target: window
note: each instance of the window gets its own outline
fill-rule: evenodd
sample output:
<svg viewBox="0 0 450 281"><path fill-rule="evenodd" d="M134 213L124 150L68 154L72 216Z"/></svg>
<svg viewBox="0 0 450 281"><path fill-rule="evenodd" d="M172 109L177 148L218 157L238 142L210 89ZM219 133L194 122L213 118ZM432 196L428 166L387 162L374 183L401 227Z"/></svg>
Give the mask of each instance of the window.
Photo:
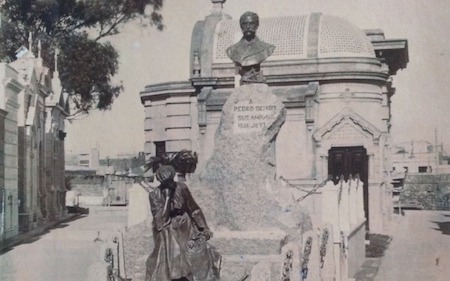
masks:
<svg viewBox="0 0 450 281"><path fill-rule="evenodd" d="M165 141L161 141L159 142L154 142L155 146L155 156L161 156L165 154L166 152L166 146Z"/></svg>
<svg viewBox="0 0 450 281"><path fill-rule="evenodd" d="M420 173L426 173L428 169L428 167L426 166L419 166L418 171Z"/></svg>

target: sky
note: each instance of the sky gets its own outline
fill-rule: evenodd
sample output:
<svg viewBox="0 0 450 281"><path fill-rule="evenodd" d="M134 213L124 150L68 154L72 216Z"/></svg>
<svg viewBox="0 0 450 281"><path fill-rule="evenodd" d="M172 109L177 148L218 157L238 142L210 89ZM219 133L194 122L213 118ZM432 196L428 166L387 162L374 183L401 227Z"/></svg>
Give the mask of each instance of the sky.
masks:
<svg viewBox="0 0 450 281"><path fill-rule="evenodd" d="M258 13L260 17L271 17L295 15L304 15L315 12L341 17L363 29L383 29L386 39L408 39L409 61L406 69L400 70L393 78L393 85L397 90L392 99L392 134L394 142L417 140L424 140L434 143L436 129L439 143L443 143L446 151L450 154L450 92L447 88L450 70L450 1L445 0L309 0L228 0L224 5L224 11L234 19L238 19L242 13L249 10ZM103 112L93 112L83 119L74 121L67 126L66 153L86 152L95 147L99 149L101 157L112 156L122 153L136 153L144 150L144 108L140 101L139 93L144 90L145 85L173 81L186 81L189 77L189 58L191 34L195 23L209 15L212 10L211 0L165 0L162 12L166 28L161 33L150 26L145 26L139 22L130 23L121 28L121 33L108 39L119 50L120 60L119 72L113 79L123 83L124 91L115 101L111 110Z"/></svg>

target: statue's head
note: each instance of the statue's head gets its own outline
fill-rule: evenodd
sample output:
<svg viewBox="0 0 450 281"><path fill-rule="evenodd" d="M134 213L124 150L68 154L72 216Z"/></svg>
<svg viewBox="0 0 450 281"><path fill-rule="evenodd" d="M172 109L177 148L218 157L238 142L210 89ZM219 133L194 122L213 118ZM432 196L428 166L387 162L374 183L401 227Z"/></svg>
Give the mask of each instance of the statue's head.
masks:
<svg viewBox="0 0 450 281"><path fill-rule="evenodd" d="M243 14L240 18L240 26L243 33L245 39L249 41L256 37L256 31L259 26L259 17L256 13L248 11Z"/></svg>
<svg viewBox="0 0 450 281"><path fill-rule="evenodd" d="M162 185L170 184L170 183L174 182L174 178L176 173L174 168L172 166L168 165L161 165L156 172L156 177L159 182L161 182Z"/></svg>

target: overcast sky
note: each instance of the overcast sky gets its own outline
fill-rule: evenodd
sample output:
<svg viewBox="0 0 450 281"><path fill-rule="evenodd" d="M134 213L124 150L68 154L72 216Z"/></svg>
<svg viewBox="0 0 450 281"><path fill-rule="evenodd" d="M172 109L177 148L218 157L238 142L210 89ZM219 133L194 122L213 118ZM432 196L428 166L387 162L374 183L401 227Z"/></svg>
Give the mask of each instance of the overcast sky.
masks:
<svg viewBox="0 0 450 281"><path fill-rule="evenodd" d="M393 84L397 91L392 100L393 124L392 130L394 141L426 140L434 143L434 129L438 129L438 138L450 154L450 95L447 85L450 68L449 60L450 32L450 1L444 0L312 0L308 1L294 0L228 0L224 6L224 11L236 19L247 10L255 11L262 17L301 15L317 12L341 17L363 29L381 28L388 39L408 39L410 61L406 69L400 71L394 77ZM146 85L162 82L187 80L189 76L189 58L191 33L195 23L210 14L212 7L210 0L165 0L162 12L166 29L162 32L156 31L151 27L138 24L129 24L122 29L122 33L109 39L120 52L120 71L114 79L123 82L125 90L115 102L111 111L93 113L83 120L77 120L67 127L66 152L83 152L98 145L102 156L143 151L144 141L144 108L140 102L139 93Z"/></svg>

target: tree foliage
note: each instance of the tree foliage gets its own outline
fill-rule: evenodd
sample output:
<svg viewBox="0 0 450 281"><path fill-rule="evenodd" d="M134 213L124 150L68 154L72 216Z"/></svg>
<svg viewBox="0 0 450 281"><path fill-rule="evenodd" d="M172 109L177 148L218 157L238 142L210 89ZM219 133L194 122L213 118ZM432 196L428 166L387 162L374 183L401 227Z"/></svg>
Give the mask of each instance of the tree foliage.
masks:
<svg viewBox="0 0 450 281"><path fill-rule="evenodd" d="M159 30L163 30L162 17L160 13L164 0L0 0L2 17L0 37L0 58L4 61L12 61L16 59L15 52L21 46L28 46L30 32L35 40L40 40L42 45L42 56L47 67L53 69L55 49L59 49L58 66L63 88L72 99L79 112L87 112L93 109L109 109L114 100L123 89L121 85L114 85L111 80L118 70L118 53L110 43L104 38L118 33L121 26L131 20L139 18L147 22Z"/></svg>

